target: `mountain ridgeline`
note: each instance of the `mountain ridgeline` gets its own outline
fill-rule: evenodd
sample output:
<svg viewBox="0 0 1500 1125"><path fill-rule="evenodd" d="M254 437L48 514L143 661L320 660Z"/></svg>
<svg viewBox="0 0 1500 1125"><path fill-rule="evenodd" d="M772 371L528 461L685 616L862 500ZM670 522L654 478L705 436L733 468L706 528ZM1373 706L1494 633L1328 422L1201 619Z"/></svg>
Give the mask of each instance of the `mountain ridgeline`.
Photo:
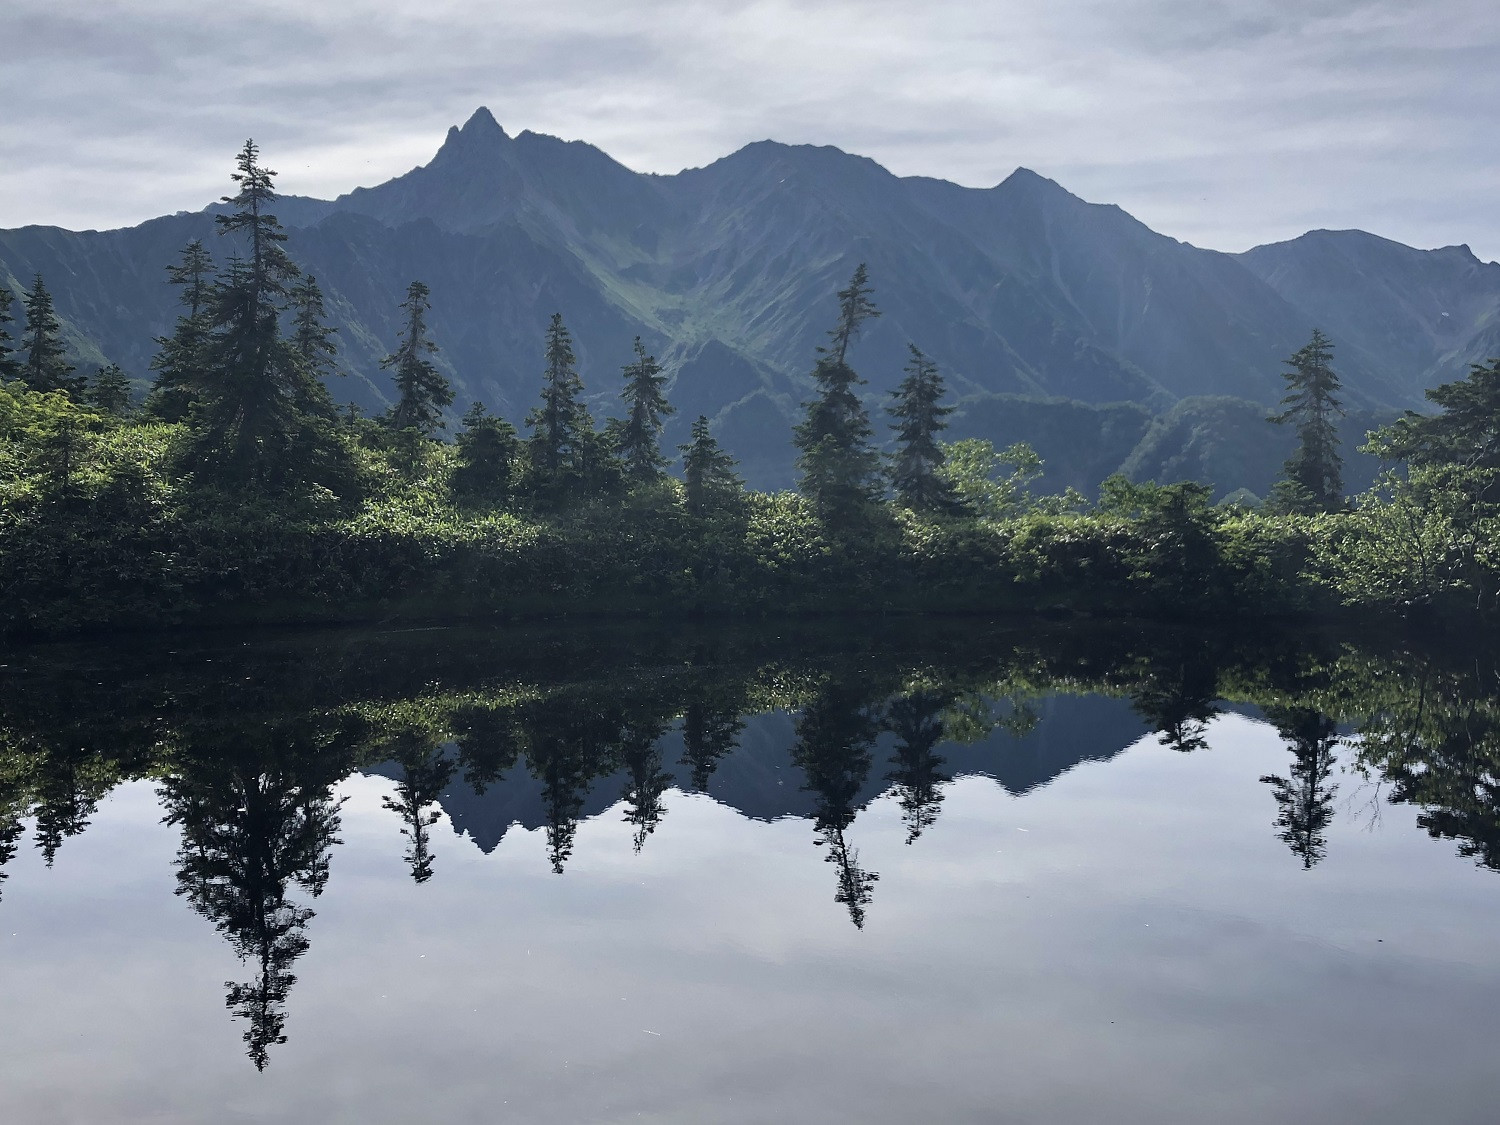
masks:
<svg viewBox="0 0 1500 1125"><path fill-rule="evenodd" d="M1345 450L1401 409L1423 407L1423 391L1500 352L1500 265L1480 262L1463 246L1423 252L1359 232L1318 232L1235 256L1196 248L1153 232L1117 207L1089 204L1024 168L990 190L889 173L873 161L829 148L758 142L704 168L667 176L636 174L590 145L524 132L513 138L483 109L450 134L431 162L384 184L325 201L286 196L275 203L294 259L320 282L338 341L336 397L375 412L394 399L391 375L380 366L401 332L399 299L413 277L430 287L434 363L454 387L453 419L477 400L518 422L534 400L548 318L562 310L573 333L588 406L598 414L618 414L618 374L639 335L668 375L668 445L681 443L700 414L753 487L787 487L794 481L792 427L812 389L808 359L824 336L831 294L859 261L868 263L884 314L861 339L862 394L872 406L889 398L915 340L941 367L956 404L952 435L1032 443L1045 460L1044 486L1090 488L1118 469L1137 479L1191 479L1265 495L1290 450L1291 435L1264 420L1283 390L1282 363L1319 326L1331 338L1346 397ZM52 291L73 361L81 370L116 362L143 388L159 338L170 334L180 306L164 269L193 238L214 247L214 207L105 232L28 227L0 232L0 282L19 295L39 273ZM1351 457L1347 484L1363 488L1376 466Z"/></svg>

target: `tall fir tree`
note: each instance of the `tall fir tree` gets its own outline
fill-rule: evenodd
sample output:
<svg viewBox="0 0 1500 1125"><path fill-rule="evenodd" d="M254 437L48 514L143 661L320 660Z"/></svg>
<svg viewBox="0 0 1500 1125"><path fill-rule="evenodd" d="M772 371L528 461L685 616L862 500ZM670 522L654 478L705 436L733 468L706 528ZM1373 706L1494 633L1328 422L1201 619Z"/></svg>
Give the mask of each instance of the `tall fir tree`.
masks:
<svg viewBox="0 0 1500 1125"><path fill-rule="evenodd" d="M66 362L61 322L56 313L52 297L39 273L35 276L32 288L24 297L26 324L20 351L20 379L32 390L44 392L62 392L77 400L81 399L87 379L75 373L75 368Z"/></svg>
<svg viewBox="0 0 1500 1125"><path fill-rule="evenodd" d="M829 332L830 346L820 349L813 376L819 393L815 399L805 404L806 415L794 432L802 492L814 502L824 519L834 525L850 522L862 507L875 499L879 491L879 457L872 444L873 432L868 415L854 388L864 382L847 362L847 353L865 321L881 315L871 299L866 266L862 262L856 269L848 287L838 293L840 312L835 328Z"/></svg>
<svg viewBox="0 0 1500 1125"><path fill-rule="evenodd" d="M17 350L17 343L13 332L14 320L12 292L8 286L0 285L0 383L15 381L21 379L21 365Z"/></svg>
<svg viewBox="0 0 1500 1125"><path fill-rule="evenodd" d="M937 437L947 426L946 419L954 407L940 404L946 388L936 364L914 345L909 345L911 358L905 370L906 377L893 393L893 403L888 412L897 420L891 427L896 433L898 448L892 463L892 484L898 501L915 511L932 514L956 515L964 509L954 484L940 473L947 458Z"/></svg>
<svg viewBox="0 0 1500 1125"><path fill-rule="evenodd" d="M306 275L291 288L289 295L291 314L291 346L303 368L305 377L300 384L310 396L299 405L302 409L328 419L337 416L337 409L327 387L327 379L340 373L335 362L337 347L334 341L335 329L328 325L325 298L314 276Z"/></svg>
<svg viewBox="0 0 1500 1125"><path fill-rule="evenodd" d="M237 236L247 256L232 258L213 286L208 307L209 333L184 455L185 464L199 479L216 481L241 490L280 490L311 481L337 485L347 467L333 428L304 409L318 398L314 376L305 370L289 340L280 332L280 318L299 273L283 245L287 237L269 208L276 198L273 171L260 166L257 145L248 140L237 157L237 194L223 198L232 210L215 218L222 235Z"/></svg>
<svg viewBox="0 0 1500 1125"><path fill-rule="evenodd" d="M103 412L119 417L127 415L130 410L132 396L130 382L121 368L117 364L111 363L100 368L86 392L87 400Z"/></svg>
<svg viewBox="0 0 1500 1125"><path fill-rule="evenodd" d="M618 455L623 459L626 479L634 487L650 486L664 480L667 461L660 448L663 419L675 412L664 394L665 377L655 357L647 353L641 339L638 335L634 341L635 361L623 368L626 384L621 396L626 404L626 417L618 429L615 444Z"/></svg>
<svg viewBox="0 0 1500 1125"><path fill-rule="evenodd" d="M700 415L692 425L690 442L679 447L683 455L684 477L687 509L694 515L702 515L727 506L740 496L743 483L734 470L736 461L721 448L710 432L707 416Z"/></svg>
<svg viewBox="0 0 1500 1125"><path fill-rule="evenodd" d="M1282 410L1268 419L1277 424L1293 423L1298 436L1298 449L1283 467L1283 478L1274 488L1271 500L1273 510L1306 514L1334 511L1343 504L1342 460L1335 419L1344 413L1338 394L1342 386L1332 367L1333 344L1320 330L1315 329L1310 342L1285 361L1289 369L1284 375L1289 393L1281 400Z"/></svg>
<svg viewBox="0 0 1500 1125"><path fill-rule="evenodd" d="M592 420L582 400L582 382L577 370L572 338L560 314L554 313L547 332L545 366L541 403L527 415L526 424L534 430L528 442L536 499L544 505L562 504L581 486L589 454L589 447L595 438Z"/></svg>
<svg viewBox="0 0 1500 1125"><path fill-rule="evenodd" d="M418 280L409 284L405 300L400 307L405 314L405 322L397 349L381 361L381 367L393 372L398 399L387 414L389 424L398 431L411 430L425 438L443 426L442 409L452 403L454 396L451 386L428 357L439 350L430 337L426 319L430 308L428 287Z"/></svg>
<svg viewBox="0 0 1500 1125"><path fill-rule="evenodd" d="M164 421L178 422L188 418L204 377L210 328L209 308L213 284L213 261L202 241L194 239L184 247L178 264L167 266L168 282L179 288L179 301L182 309L171 336L156 338L158 350L150 365L157 373L145 405L147 413Z"/></svg>

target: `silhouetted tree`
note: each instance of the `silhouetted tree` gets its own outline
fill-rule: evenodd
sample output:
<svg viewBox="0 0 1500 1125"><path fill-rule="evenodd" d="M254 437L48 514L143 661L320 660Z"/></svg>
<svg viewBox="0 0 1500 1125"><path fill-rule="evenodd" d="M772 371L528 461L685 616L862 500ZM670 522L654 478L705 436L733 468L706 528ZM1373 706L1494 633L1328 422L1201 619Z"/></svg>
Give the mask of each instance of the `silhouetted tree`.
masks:
<svg viewBox="0 0 1500 1125"><path fill-rule="evenodd" d="M701 698L691 700L683 717L684 762L691 770L691 785L697 792L706 792L709 781L719 762L734 749L745 724L739 716L739 706Z"/></svg>
<svg viewBox="0 0 1500 1125"><path fill-rule="evenodd" d="M387 416L389 424L397 431L412 431L425 439L443 426L442 410L452 403L454 396L451 386L428 357L439 350L430 337L426 318L430 308L428 287L420 281L412 281L400 309L405 313L404 325L397 349L381 361L381 368L392 370L398 397Z"/></svg>
<svg viewBox="0 0 1500 1125"><path fill-rule="evenodd" d="M1315 329L1310 342L1285 361L1290 370L1284 373L1289 393L1281 400L1282 410L1269 419L1277 424L1294 423L1298 437L1298 448L1283 468L1284 477L1274 488L1271 499L1273 509L1289 512L1331 512L1343 505L1342 461L1335 418L1344 413L1338 396L1341 384L1331 365L1333 345L1321 331Z"/></svg>
<svg viewBox="0 0 1500 1125"><path fill-rule="evenodd" d="M4 883L8 876L6 868L17 852L25 829L23 821L24 809L8 803L0 812L0 892L3 892Z"/></svg>
<svg viewBox="0 0 1500 1125"><path fill-rule="evenodd" d="M1132 695L1133 708L1159 733L1161 744L1182 753L1207 748L1207 726L1221 711L1215 704L1218 697L1218 664L1212 652L1204 645L1191 638L1183 638L1180 645L1168 650L1155 652L1141 682Z"/></svg>
<svg viewBox="0 0 1500 1125"><path fill-rule="evenodd" d="M295 979L290 967L310 946L305 931L314 911L288 899L289 888L295 883L316 899L327 884L330 852L339 826L338 802L331 797L331 786L342 774L342 763L311 747L287 730L258 730L259 745L217 745L188 757L177 774L164 781L161 795L167 822L181 827L182 841L178 854L178 893L225 935L238 956L254 966L255 976L247 983L226 982L226 1008L249 1024L243 1036L251 1062L261 1071L269 1063L269 1046L285 1042L285 1005Z"/></svg>
<svg viewBox="0 0 1500 1125"><path fill-rule="evenodd" d="M838 293L840 313L827 348L820 348L813 375L818 397L805 404L806 415L794 432L803 494L812 500L824 518L834 525L847 523L864 505L874 500L879 490L879 458L872 444L873 431L866 410L853 389L864 382L847 362L847 350L867 320L881 315L871 300L866 266L859 264L848 287Z"/></svg>
<svg viewBox="0 0 1500 1125"><path fill-rule="evenodd" d="M845 684L835 682L825 686L803 712L796 723L797 740L793 758L806 777L805 789L815 794L815 843L828 849L824 859L838 867L838 887L834 900L846 907L855 926L862 929L878 874L861 869L857 850L850 845L845 834L856 815L855 801L872 765L871 751L879 726L857 691Z"/></svg>
<svg viewBox="0 0 1500 1125"><path fill-rule="evenodd" d="M26 323L20 353L20 379L32 390L46 392L63 392L80 401L87 381L76 374L74 367L66 362L61 322L56 314L52 297L39 273L34 278L32 289L24 296Z"/></svg>
<svg viewBox="0 0 1500 1125"><path fill-rule="evenodd" d="M892 483L898 502L918 512L953 516L965 510L953 482L940 474L947 458L937 436L947 427L946 418L955 408L940 404L945 390L937 365L914 345L909 345L911 358L906 368L906 377L893 393L893 404L888 412L897 420L891 428L896 431L897 447L891 470Z"/></svg>
<svg viewBox="0 0 1500 1125"><path fill-rule="evenodd" d="M906 844L911 844L936 821L942 798L942 786L951 780L941 771L945 760L933 750L944 736L943 715L952 698L933 691L922 690L892 700L886 711L886 726L897 736L896 752L890 760L894 768L888 776L895 784L907 833Z"/></svg>
<svg viewBox="0 0 1500 1125"><path fill-rule="evenodd" d="M683 454L685 493L687 508L695 516L723 508L739 497L744 484L734 471L736 461L721 448L710 432L707 416L700 415L691 428L692 441L679 447Z"/></svg>
<svg viewBox="0 0 1500 1125"><path fill-rule="evenodd" d="M1280 829L1278 836L1301 860L1306 870L1322 860L1326 853L1325 831L1333 817L1333 800L1337 788L1328 782L1335 761L1333 751L1338 736L1334 720L1312 708L1268 708L1267 714L1284 738L1290 741L1294 759L1289 778L1265 774L1259 781L1270 786L1280 810L1275 824Z"/></svg>
<svg viewBox="0 0 1500 1125"><path fill-rule="evenodd" d="M515 429L505 419L487 414L483 403L475 402L462 418L462 428L456 436L457 462L450 483L455 499L472 504L498 505L509 495L514 466L520 450Z"/></svg>
<svg viewBox="0 0 1500 1125"><path fill-rule="evenodd" d="M156 338L158 350L150 365L157 375L145 404L146 412L167 422L181 421L188 417L204 378L211 329L210 310L213 282L213 261L201 240L193 240L183 249L179 264L167 267L169 283L180 288L179 300L183 309L171 336Z"/></svg>
<svg viewBox="0 0 1500 1125"><path fill-rule="evenodd" d="M515 717L509 709L492 709L482 706L470 705L461 707L454 714L454 728L457 734L458 761L462 769L465 782L475 793L481 795L507 771L514 767L520 755L520 736Z"/></svg>
<svg viewBox="0 0 1500 1125"><path fill-rule="evenodd" d="M429 828L441 818L439 810L431 808L451 781L458 764L418 732L407 732L396 738L391 757L401 768L401 776L396 783L396 798L382 797L383 807L400 815L404 823L401 833L409 839L405 857L415 882L421 884L433 875L433 858L430 851Z"/></svg>
<svg viewBox="0 0 1500 1125"><path fill-rule="evenodd" d="M22 379L22 366L17 350L17 342L12 332L12 328L15 323L13 308L13 294L8 286L0 286L0 384Z"/></svg>
<svg viewBox="0 0 1500 1125"><path fill-rule="evenodd" d="M277 490L314 480L331 486L342 482L348 466L330 423L305 409L323 396L317 378L305 368L292 343L280 333L280 317L299 274L283 246L286 236L269 207L275 199L274 172L261 166L255 142L248 140L237 158L237 195L223 199L232 209L215 217L221 234L238 237L248 256L231 260L212 288L208 311L209 333L194 396L190 437L183 450L184 465L201 480L218 482L237 490Z"/></svg>
<svg viewBox="0 0 1500 1125"><path fill-rule="evenodd" d="M326 383L327 378L341 374L335 362L337 348L334 341L335 329L326 323L327 314L325 298L314 276L306 275L290 288L289 297L292 322L291 346L303 368L306 377L299 383L308 397L298 405L301 410L330 419L337 418L337 410Z"/></svg>
<svg viewBox="0 0 1500 1125"><path fill-rule="evenodd" d="M105 413L120 417L129 413L131 401L131 390L129 381L118 364L110 363L101 368L96 374L86 396L88 401Z"/></svg>
<svg viewBox="0 0 1500 1125"><path fill-rule="evenodd" d="M544 506L562 505L583 485L590 441L595 437L593 422L582 400L582 383L577 371L572 339L559 314L553 314L547 333L545 367L541 404L527 416L526 424L534 429L529 442L531 468L535 478L536 499Z"/></svg>
<svg viewBox="0 0 1500 1125"><path fill-rule="evenodd" d="M667 460L660 449L660 437L664 418L675 412L664 394L665 377L655 357L647 353L639 336L634 339L635 361L623 368L626 384L621 396L626 403L626 417L617 430L615 446L623 461L626 480L633 488L655 485L664 479Z"/></svg>
<svg viewBox="0 0 1500 1125"><path fill-rule="evenodd" d="M672 776L663 769L663 760L659 742L666 729L665 723L652 719L627 721L621 743L621 754L627 773L624 795L627 806L624 820L633 826L633 848L639 854L647 837L654 832L665 813L663 797L672 784Z"/></svg>
<svg viewBox="0 0 1500 1125"><path fill-rule="evenodd" d="M526 708L519 717L527 738L526 755L530 771L542 785L548 855L554 873L561 874L571 854L578 821L592 779L612 771L621 728L618 719L602 707L581 706L567 698L560 697Z"/></svg>

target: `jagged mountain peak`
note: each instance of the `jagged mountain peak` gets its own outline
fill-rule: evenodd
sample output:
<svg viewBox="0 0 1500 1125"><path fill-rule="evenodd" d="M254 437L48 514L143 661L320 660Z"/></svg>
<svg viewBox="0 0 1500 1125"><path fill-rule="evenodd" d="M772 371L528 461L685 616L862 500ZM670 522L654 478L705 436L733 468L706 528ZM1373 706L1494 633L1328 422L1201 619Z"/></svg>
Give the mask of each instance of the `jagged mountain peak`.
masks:
<svg viewBox="0 0 1500 1125"><path fill-rule="evenodd" d="M479 145L492 145L509 139L507 134L487 107L480 106L461 127L457 125L450 126L440 153L444 150L454 148L467 148Z"/></svg>

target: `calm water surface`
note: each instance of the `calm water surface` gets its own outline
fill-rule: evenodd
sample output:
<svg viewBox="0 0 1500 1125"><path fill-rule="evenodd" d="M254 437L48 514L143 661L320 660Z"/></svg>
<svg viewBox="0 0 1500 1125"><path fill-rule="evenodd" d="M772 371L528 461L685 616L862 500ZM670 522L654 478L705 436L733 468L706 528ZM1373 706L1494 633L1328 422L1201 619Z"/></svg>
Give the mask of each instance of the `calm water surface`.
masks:
<svg viewBox="0 0 1500 1125"><path fill-rule="evenodd" d="M127 649L48 645L0 655L0 1008L0 1122L1485 1122L1500 1120L1500 712L1494 659L1446 644L1255 636L948 623L808 631L425 631L149 641Z"/></svg>

